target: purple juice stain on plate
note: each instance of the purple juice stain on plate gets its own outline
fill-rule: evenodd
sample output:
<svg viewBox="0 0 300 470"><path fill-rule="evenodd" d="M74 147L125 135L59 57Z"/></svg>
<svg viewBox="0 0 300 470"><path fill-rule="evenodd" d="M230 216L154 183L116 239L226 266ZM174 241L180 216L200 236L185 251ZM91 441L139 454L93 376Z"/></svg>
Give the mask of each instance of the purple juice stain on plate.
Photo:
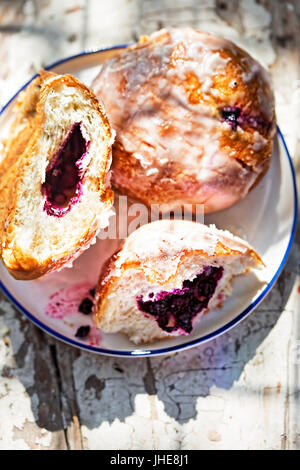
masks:
<svg viewBox="0 0 300 470"><path fill-rule="evenodd" d="M221 118L231 126L232 130L236 131L238 126L244 128L249 126L260 132L264 133L268 133L272 125L268 120L261 116L253 115L243 111L242 109L237 106L226 106L221 109Z"/></svg>
<svg viewBox="0 0 300 470"><path fill-rule="evenodd" d="M84 298L88 297L90 289L92 288L94 284L87 282L79 282L58 290L50 296L45 312L48 317L61 319L73 314L78 313L78 309L81 303Z"/></svg>
<svg viewBox="0 0 300 470"><path fill-rule="evenodd" d="M64 320L63 328L67 328L75 338L88 342L89 345L94 346L98 346L102 339L101 332L94 326L93 321L92 309L93 305L93 296L92 294L95 289L94 283L86 282L84 281L75 283L67 287L59 289L50 296L45 312L48 317L58 320Z"/></svg>

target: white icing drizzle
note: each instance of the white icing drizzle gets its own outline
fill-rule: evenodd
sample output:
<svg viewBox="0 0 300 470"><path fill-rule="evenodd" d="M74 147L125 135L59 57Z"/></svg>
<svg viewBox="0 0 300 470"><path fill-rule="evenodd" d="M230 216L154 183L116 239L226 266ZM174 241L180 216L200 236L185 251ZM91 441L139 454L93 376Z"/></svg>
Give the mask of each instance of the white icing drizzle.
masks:
<svg viewBox="0 0 300 470"><path fill-rule="evenodd" d="M148 170L147 169L146 176L149 176L157 173L160 171L156 168L152 168Z"/></svg>
<svg viewBox="0 0 300 470"><path fill-rule="evenodd" d="M194 251L201 251L204 257L212 257L216 256L216 248L219 241L228 248L236 251L242 255L252 249L245 241L225 230L219 230L213 225L207 226L202 224L186 221L176 220L172 221L164 220L155 222L143 226L134 232L128 237L119 253L114 265L112 276L121 276L124 266L129 262L137 261L141 263L144 274L150 279L159 277L166 279L171 275L175 273L181 260L183 254Z"/></svg>
<svg viewBox="0 0 300 470"><path fill-rule="evenodd" d="M132 156L138 160L143 168L146 168L150 166L151 164L151 162L146 159L143 154L135 152L131 154L133 155Z"/></svg>
<svg viewBox="0 0 300 470"><path fill-rule="evenodd" d="M61 75L56 75L52 77L51 77L47 79L46 79L44 83L47 84L49 84L56 80L61 78Z"/></svg>
<svg viewBox="0 0 300 470"><path fill-rule="evenodd" d="M204 201L214 207L222 206L225 199L227 205L234 203L246 194L256 179L256 174L241 166L235 159L235 153L228 148L221 148L219 141L222 134L231 130L231 126L217 116L218 109L208 106L206 99L223 96L214 84L214 75L225 74L229 61L234 60L225 53L229 50L236 56L236 46L225 39L188 28L163 30L152 34L147 41L121 54L104 65L93 86L105 102L113 125L118 131L117 140L121 147L140 163L140 168L136 168L137 178L129 182L120 170L117 177L120 183L134 192L143 177L146 185L156 184L162 176L171 185L176 185L176 171L183 171L188 179L191 175L192 185L189 180L182 190L185 199ZM245 56L243 67L246 80L251 80L252 76L260 80L265 79L264 71L251 57ZM199 80L204 99L195 103L190 97L186 78L192 74ZM244 99L243 91L233 89L237 86L238 77L233 74L230 84L233 96ZM260 100L266 113L272 114L272 98L261 96ZM249 152L263 144L256 136L254 146ZM244 106L243 111L251 113L251 102ZM219 178L222 174L234 175L234 180L229 178ZM198 188L194 181L201 183ZM237 132L243 132L239 127Z"/></svg>
<svg viewBox="0 0 300 470"><path fill-rule="evenodd" d="M267 139L264 138L259 132L255 131L253 135L254 139L253 150L256 152L258 152L264 148L268 143Z"/></svg>

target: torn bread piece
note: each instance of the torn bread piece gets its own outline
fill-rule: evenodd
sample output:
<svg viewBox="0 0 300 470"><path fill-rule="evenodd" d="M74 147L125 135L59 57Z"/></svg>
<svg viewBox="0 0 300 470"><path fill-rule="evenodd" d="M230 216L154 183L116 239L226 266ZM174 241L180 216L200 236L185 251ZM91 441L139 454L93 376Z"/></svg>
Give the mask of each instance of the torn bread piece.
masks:
<svg viewBox="0 0 300 470"><path fill-rule="evenodd" d="M135 344L150 343L170 336L189 335L196 323L204 313L220 305L231 292L231 284L234 277L248 271L252 268L259 268L263 266L261 258L246 242L227 231L219 230L212 226L208 226L194 222L178 220L160 220L143 226L131 234L117 253L111 257L101 275L96 292L94 310L96 327L107 333L125 333Z"/></svg>
<svg viewBox="0 0 300 470"><path fill-rule="evenodd" d="M95 237L99 229L108 225L113 196L109 183L108 172L111 162L112 132L103 106L91 91L71 75L58 75L49 72L41 71L20 96L16 106L16 116L10 130L10 134L3 151L0 166L0 253L3 263L14 278L23 280L37 278L46 273L60 269L69 264L88 247Z"/></svg>

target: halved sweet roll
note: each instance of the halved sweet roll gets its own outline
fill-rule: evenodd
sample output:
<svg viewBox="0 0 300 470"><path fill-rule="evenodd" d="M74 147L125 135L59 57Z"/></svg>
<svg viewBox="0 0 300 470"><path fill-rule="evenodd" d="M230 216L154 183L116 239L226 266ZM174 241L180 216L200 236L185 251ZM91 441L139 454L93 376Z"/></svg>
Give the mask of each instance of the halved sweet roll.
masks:
<svg viewBox="0 0 300 470"><path fill-rule="evenodd" d="M15 120L11 126L9 138L5 145L0 166L0 252L3 263L12 275L17 279L34 279L44 274L70 265L77 256L90 245L100 228L107 226L113 197L109 182L108 173L111 161L112 132L103 106L91 91L71 75L57 75L43 70L21 95L17 103Z"/></svg>
<svg viewBox="0 0 300 470"><path fill-rule="evenodd" d="M96 293L94 310L96 326L107 333L121 332L128 336L130 340L137 344L152 342L169 336L188 335L204 313L220 305L231 292L231 284L234 277L247 272L252 268L261 268L263 263L260 257L246 242L227 231L219 230L212 226L181 220L161 220L143 226L130 235L120 250L108 262L100 277Z"/></svg>

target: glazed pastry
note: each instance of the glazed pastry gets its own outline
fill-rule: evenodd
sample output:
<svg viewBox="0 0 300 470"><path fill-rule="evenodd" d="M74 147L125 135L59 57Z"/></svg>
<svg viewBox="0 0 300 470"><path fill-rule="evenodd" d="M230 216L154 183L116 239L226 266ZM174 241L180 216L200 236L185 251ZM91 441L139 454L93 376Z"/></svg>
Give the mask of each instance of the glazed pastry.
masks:
<svg viewBox="0 0 300 470"><path fill-rule="evenodd" d="M218 230L214 227L183 220L161 220L143 226L129 236L120 250L109 260L100 277L96 293L94 310L96 326L107 333L121 332L128 336L130 340L137 344L151 342L173 335L188 335L204 313L221 304L231 291L232 277L246 272L251 268L262 267L263 263L260 257L246 242L226 231Z"/></svg>
<svg viewBox="0 0 300 470"><path fill-rule="evenodd" d="M274 100L267 73L259 63L230 41L189 28L158 31L148 37L143 37L138 44L127 49L105 63L92 86L96 94L102 97L112 125L118 134L113 149L113 166L112 183L120 192L147 204L165 204L165 209L170 210L188 204L204 204L205 212L217 211L230 206L244 197L248 192L263 176L269 167L275 130Z"/></svg>
<svg viewBox="0 0 300 470"><path fill-rule="evenodd" d="M108 225L108 218L112 201L112 193L107 176L111 161L112 134L103 106L90 90L70 75L58 75L42 71L39 75L20 96L16 108L16 116L10 130L9 138L1 155L0 172L0 253L4 265L16 279L32 279L70 264L93 240L99 229Z"/></svg>

